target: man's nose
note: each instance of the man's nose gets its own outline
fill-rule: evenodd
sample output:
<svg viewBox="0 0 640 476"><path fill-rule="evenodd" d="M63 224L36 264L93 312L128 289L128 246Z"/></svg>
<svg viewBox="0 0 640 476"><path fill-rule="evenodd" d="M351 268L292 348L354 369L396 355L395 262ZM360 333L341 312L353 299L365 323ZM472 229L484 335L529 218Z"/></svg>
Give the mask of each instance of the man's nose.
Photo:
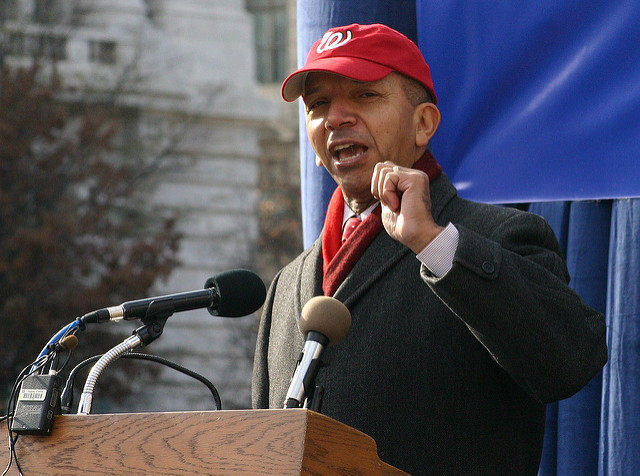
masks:
<svg viewBox="0 0 640 476"><path fill-rule="evenodd" d="M325 121L325 128L328 130L333 130L354 125L356 121L356 117L352 108L347 100L339 98L333 98L329 105Z"/></svg>

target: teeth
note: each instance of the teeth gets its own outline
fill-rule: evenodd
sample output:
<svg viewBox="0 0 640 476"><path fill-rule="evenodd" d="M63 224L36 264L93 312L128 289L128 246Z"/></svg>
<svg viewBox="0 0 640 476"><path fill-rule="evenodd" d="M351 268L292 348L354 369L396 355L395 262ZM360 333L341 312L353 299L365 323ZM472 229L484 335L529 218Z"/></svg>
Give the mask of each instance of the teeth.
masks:
<svg viewBox="0 0 640 476"><path fill-rule="evenodd" d="M366 147L360 146L354 143L347 143L336 146L333 150L332 154L335 159L342 161L351 160L356 158L362 155L366 151Z"/></svg>
<svg viewBox="0 0 640 476"><path fill-rule="evenodd" d="M353 144L346 144L337 146L336 147L334 150L337 152L344 149L351 147L353 147Z"/></svg>

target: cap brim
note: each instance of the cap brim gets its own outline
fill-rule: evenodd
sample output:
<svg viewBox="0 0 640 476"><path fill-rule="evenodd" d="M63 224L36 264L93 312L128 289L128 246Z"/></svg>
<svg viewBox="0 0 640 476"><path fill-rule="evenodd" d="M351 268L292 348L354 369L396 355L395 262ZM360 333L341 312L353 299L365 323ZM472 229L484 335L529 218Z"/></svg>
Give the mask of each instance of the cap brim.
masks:
<svg viewBox="0 0 640 476"><path fill-rule="evenodd" d="M382 79L394 70L390 68L371 61L358 58L348 57L329 57L315 60L311 63L307 64L302 68L290 74L283 82L281 89L281 94L283 99L288 102L294 101L303 94L305 81L309 72L325 72L337 74L358 81L376 81Z"/></svg>

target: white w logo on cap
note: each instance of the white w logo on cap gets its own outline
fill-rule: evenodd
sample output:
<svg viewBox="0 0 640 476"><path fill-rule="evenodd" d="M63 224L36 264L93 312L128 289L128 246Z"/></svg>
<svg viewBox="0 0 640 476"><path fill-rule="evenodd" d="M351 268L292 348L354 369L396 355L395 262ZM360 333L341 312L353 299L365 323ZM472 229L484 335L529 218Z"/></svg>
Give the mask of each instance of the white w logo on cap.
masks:
<svg viewBox="0 0 640 476"><path fill-rule="evenodd" d="M341 46L345 44L352 38L352 34L350 30L346 30L346 37L344 37L342 32L333 32L329 31L325 33L317 48L317 53L319 54L327 50L336 48Z"/></svg>

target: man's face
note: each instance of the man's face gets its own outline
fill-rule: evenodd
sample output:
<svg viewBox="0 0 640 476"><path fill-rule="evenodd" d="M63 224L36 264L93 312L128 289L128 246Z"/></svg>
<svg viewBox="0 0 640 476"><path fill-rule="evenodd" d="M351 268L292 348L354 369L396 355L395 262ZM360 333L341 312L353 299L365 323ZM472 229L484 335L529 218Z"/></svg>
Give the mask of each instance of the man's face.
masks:
<svg viewBox="0 0 640 476"><path fill-rule="evenodd" d="M370 189L373 170L376 162L391 161L400 166L411 167L425 149L416 146L416 131L419 119L416 109L408 100L403 88L403 77L394 73L376 82L359 82L331 73L314 72L309 74L305 83L304 100L306 108L306 127L308 137L315 151L317 165L324 166L342 189L347 198L364 204L373 202Z"/></svg>

